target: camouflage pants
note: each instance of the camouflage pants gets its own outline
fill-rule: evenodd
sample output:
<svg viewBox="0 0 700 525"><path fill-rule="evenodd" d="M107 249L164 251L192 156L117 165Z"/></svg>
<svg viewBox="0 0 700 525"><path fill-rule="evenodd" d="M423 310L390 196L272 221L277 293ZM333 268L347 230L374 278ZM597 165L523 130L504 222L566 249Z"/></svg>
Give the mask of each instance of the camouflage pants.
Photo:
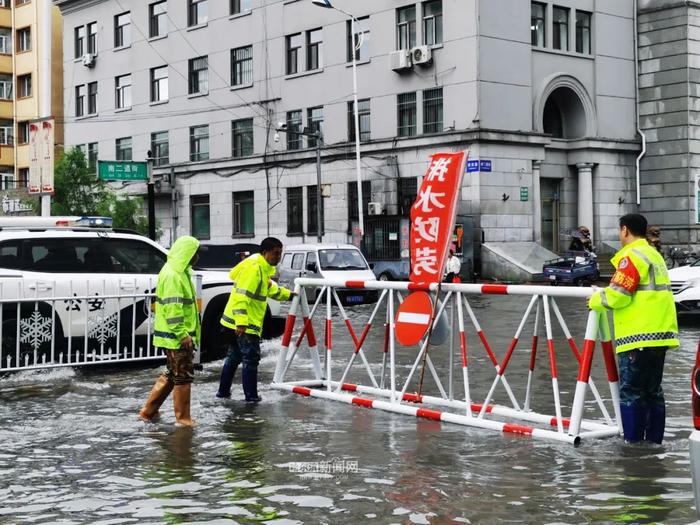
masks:
<svg viewBox="0 0 700 525"><path fill-rule="evenodd" d="M176 385L191 384L194 379L194 350L170 349L165 349L167 360L166 367L166 371L163 372L163 376L171 383Z"/></svg>

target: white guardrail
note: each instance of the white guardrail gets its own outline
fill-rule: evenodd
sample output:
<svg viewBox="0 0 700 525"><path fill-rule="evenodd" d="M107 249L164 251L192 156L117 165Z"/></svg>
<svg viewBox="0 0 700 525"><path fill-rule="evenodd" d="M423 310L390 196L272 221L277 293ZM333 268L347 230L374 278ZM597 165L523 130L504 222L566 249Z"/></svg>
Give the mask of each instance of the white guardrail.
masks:
<svg viewBox="0 0 700 525"><path fill-rule="evenodd" d="M557 298L579 298L583 300L592 294L591 288L479 284L443 284L421 285L407 282L351 281L300 278L295 281L296 296L291 305L273 382L270 387L303 395L473 427L558 441L578 445L582 439L621 435L618 372L607 316L589 311L582 349L576 343L556 302ZM424 336L403 385L398 384L395 329L396 301L403 302L403 292L428 291L436 305L435 294L439 292L441 304L433 315L434 324L447 315L446 308L450 304L451 317L449 341L449 368L439 375L427 351L429 335ZM505 354L498 360L468 300L469 295L523 295L531 298ZM485 398L479 403L473 402L464 325L470 322L495 373ZM569 417L564 417L559 386L557 359L552 331L554 318L560 326L578 368L574 393ZM538 413L531 408L538 342L542 323L547 342L547 353L555 414ZM338 290L379 290L381 294L359 336L347 315L338 295ZM532 317L532 341L529 347L529 365L522 404L518 402L513 387L506 377L508 367L528 321ZM355 349L343 367L340 377L332 378L333 325L339 321L345 325ZM590 375L596 341L600 341L610 392L608 403L612 404L613 417ZM438 395L408 392L420 363L437 385ZM366 348L365 341L382 304L386 307L383 329L383 348ZM313 322L315 313L325 311L324 364L321 363ZM294 380L285 379L293 369L294 359L305 340L311 358L313 378L306 367L296 367ZM583 419L585 397L589 388L601 417L597 420ZM360 370L370 380L368 385L345 382L353 367ZM493 395L500 385L512 406L492 405ZM453 369L461 368L463 394L454 395ZM307 300L307 288L320 290L311 309ZM459 340L459 353L453 351L455 338ZM297 317L301 319L299 330L295 331ZM331 311L337 306L339 317ZM370 365L370 358L376 358L374 365Z"/></svg>

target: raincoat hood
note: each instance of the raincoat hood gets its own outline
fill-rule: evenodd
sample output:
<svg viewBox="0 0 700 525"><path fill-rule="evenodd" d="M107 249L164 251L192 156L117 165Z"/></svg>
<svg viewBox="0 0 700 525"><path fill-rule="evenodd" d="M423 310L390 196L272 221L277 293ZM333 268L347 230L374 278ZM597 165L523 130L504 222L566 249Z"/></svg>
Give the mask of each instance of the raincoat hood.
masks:
<svg viewBox="0 0 700 525"><path fill-rule="evenodd" d="M178 272L183 272L187 269L192 258L199 248L200 242L192 236L184 236L177 239L168 252L167 260L174 270Z"/></svg>

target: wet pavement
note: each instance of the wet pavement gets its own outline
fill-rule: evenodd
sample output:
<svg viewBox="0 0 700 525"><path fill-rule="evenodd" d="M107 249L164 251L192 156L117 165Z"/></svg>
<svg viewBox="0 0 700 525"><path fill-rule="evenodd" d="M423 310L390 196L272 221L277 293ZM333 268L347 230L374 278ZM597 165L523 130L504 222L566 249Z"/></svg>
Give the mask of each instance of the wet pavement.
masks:
<svg viewBox="0 0 700 525"><path fill-rule="evenodd" d="M135 417L159 371L159 366L113 370L70 369L20 373L0 379L0 523L89 523L93 524L152 523L433 523L690 523L695 522L687 445L691 425L689 379L700 331L700 321L682 324L682 347L668 354L664 382L668 411L666 439L662 446L625 444L619 439L587 441L580 447L482 431L283 393L262 387L263 402L256 406L244 405L239 385L234 390L234 400L224 402L214 399L221 362L208 363L195 381L192 410L198 424L194 430L175 428L171 400L165 403L160 423L144 424ZM524 310L527 298L497 297L474 300L475 311L498 356L502 357ZM468 335L472 397L484 399L494 373L471 330ZM565 415L570 411L576 368L557 328L557 353ZM531 330L529 325L507 374L519 400L523 398ZM534 402L535 408L548 413L553 410L548 363L540 345ZM353 348L341 324L336 322L333 358L336 379ZM579 341L585 318L580 302L559 302ZM272 378L279 341L265 342L261 373L265 384ZM376 372L381 361L382 332L379 326L369 337L365 348ZM291 369L294 378L311 377L310 364L303 351ZM398 348L399 374L405 378L416 350ZM437 368L443 372L448 364L447 346L430 349ZM593 372L603 395L606 391L601 355L597 353ZM357 323L367 318L371 307L355 307L350 315ZM348 380L362 382L366 373L359 367ZM424 393L436 393L432 380L426 379ZM455 374L455 397L461 394L458 368ZM594 404L587 403L587 413L595 417ZM507 402L500 389L495 401Z"/></svg>

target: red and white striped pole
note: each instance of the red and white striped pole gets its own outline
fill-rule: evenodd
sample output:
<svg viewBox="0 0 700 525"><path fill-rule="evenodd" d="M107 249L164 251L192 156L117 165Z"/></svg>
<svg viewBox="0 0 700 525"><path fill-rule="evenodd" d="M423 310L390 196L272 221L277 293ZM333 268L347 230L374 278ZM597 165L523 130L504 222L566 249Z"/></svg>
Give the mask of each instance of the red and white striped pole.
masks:
<svg viewBox="0 0 700 525"><path fill-rule="evenodd" d="M330 384L331 380L331 360L332 338L332 296L330 285L327 292L326 311L325 336L326 358L326 380L329 382L327 387L330 392L331 386Z"/></svg>
<svg viewBox="0 0 700 525"><path fill-rule="evenodd" d="M531 351L529 365L529 369L526 389L526 393L523 410L528 412L530 409L531 392L532 380L536 361L536 357L538 342L538 332L540 308L540 302L538 301L536 308Z"/></svg>
<svg viewBox="0 0 700 525"><path fill-rule="evenodd" d="M507 351L502 364L497 369L497 374L488 393L478 417L483 418L486 407L490 402L493 396L493 394L498 383L505 372L509 362L516 347L521 333L526 322L534 305L537 301L537 297L535 294L531 300L522 319L514 337Z"/></svg>
<svg viewBox="0 0 700 525"><path fill-rule="evenodd" d="M552 333L551 320L549 306L549 297L543 295L543 307L547 340L548 354L549 352L550 367L554 400L555 404L555 410L558 432L564 432L562 417L562 412L559 389L558 386L558 376L556 362L556 357L554 343Z"/></svg>
<svg viewBox="0 0 700 525"><path fill-rule="evenodd" d="M301 285L297 283L294 288L295 296L293 297L286 323L279 356L277 361L276 368L273 378L273 383L281 382L283 379L283 374L286 364L287 353L290 345L293 331L296 319L296 314L299 307Z"/></svg>
<svg viewBox="0 0 700 525"><path fill-rule="evenodd" d="M620 433L623 433L620 405L619 376L615 353L611 339L610 329L606 313L599 313L600 340L604 358L614 411L617 425Z"/></svg>
<svg viewBox="0 0 700 525"><path fill-rule="evenodd" d="M570 420L569 435L574 436L578 435L580 430L585 400L586 390L590 377L590 372L595 346L595 342L598 335L599 328L598 323L599 321L597 312L589 311L584 342L583 353L579 370Z"/></svg>
<svg viewBox="0 0 700 525"><path fill-rule="evenodd" d="M462 297L460 292L457 292L456 296L460 341L460 347L462 362L462 370L465 400L467 409L466 412L467 417L472 417L472 412L467 408L471 406L471 400L468 373L468 364L467 349L465 333L463 312L462 305Z"/></svg>

